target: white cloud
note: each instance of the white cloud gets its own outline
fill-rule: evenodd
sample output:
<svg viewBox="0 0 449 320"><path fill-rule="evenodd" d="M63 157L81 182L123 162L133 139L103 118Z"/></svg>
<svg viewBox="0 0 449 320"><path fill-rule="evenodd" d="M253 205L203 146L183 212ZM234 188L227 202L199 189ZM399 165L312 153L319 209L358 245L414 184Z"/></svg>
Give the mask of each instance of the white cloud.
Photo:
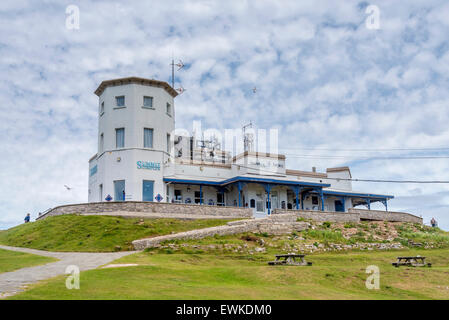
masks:
<svg viewBox="0 0 449 320"><path fill-rule="evenodd" d="M0 166L0 227L21 222L26 211L36 213L58 204L87 201L87 161L96 150L98 101L93 92L101 80L132 75L169 80L171 58L181 59L188 65L177 74L177 80L188 90L176 99L177 127L191 128L192 119L202 119L204 127L233 128L251 120L261 128L279 127L281 148L286 148L289 166L305 169L351 164L354 177L362 178L431 179L449 180L447 160L392 160L360 161L367 153L336 152L331 154L347 157L340 159L296 159L293 154L328 154L332 152L304 151L299 148L364 148L439 147L449 145L448 112L449 93L447 89L449 57L447 12L449 7L444 1L410 1L405 5L388 1L377 1L381 12L381 30L367 30L364 25L366 15L359 1L334 2L317 0L313 2L278 1L136 1L125 4L117 1L85 1L80 4L80 30L70 31L65 28L65 6L72 3L47 0L44 5L21 1L3 1L0 7L0 104L1 119ZM368 191L398 195L391 203L391 209L404 209L440 216L447 229L449 224L443 217L448 208L447 185L417 185L361 184L353 186ZM75 186L71 192L65 191L64 184ZM259 89L256 95L251 90L255 85ZM388 156L392 153L376 153L377 156Z"/></svg>

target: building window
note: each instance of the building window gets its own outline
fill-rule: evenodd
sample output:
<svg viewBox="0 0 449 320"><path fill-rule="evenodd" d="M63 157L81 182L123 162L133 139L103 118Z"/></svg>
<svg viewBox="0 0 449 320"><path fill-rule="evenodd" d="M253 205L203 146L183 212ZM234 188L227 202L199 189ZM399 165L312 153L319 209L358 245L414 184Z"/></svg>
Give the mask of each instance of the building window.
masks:
<svg viewBox="0 0 449 320"><path fill-rule="evenodd" d="M312 204L314 205L318 205L318 197L316 196L312 196Z"/></svg>
<svg viewBox="0 0 449 320"><path fill-rule="evenodd" d="M144 148L153 148L153 129L148 128L144 128Z"/></svg>
<svg viewBox="0 0 449 320"><path fill-rule="evenodd" d="M104 150L104 135L105 134L101 133L100 138L100 143L99 150L100 148L99 152L102 153Z"/></svg>
<svg viewBox="0 0 449 320"><path fill-rule="evenodd" d="M115 96L116 102L116 106L119 107L124 107L125 105L125 96L117 96L116 98Z"/></svg>
<svg viewBox="0 0 449 320"><path fill-rule="evenodd" d="M170 134L167 134L167 151L169 154L171 150L170 149Z"/></svg>
<svg viewBox="0 0 449 320"><path fill-rule="evenodd" d="M116 148L124 148L125 136L125 129L123 128L119 128L117 129L116 130Z"/></svg>
<svg viewBox="0 0 449 320"><path fill-rule="evenodd" d="M102 102L100 106L100 114L101 116L104 112L104 102Z"/></svg>
<svg viewBox="0 0 449 320"><path fill-rule="evenodd" d="M99 202L102 202L103 200L103 186L101 183L99 186Z"/></svg>
<svg viewBox="0 0 449 320"><path fill-rule="evenodd" d="M182 191L180 190L174 190L174 199L175 203L182 203Z"/></svg>
<svg viewBox="0 0 449 320"><path fill-rule="evenodd" d="M195 194L195 204L199 204L203 202L201 197L202 195L200 191L195 191L194 196Z"/></svg>
<svg viewBox="0 0 449 320"><path fill-rule="evenodd" d="M148 96L144 96L143 99L143 107L147 108L151 108L152 110L153 106L153 97Z"/></svg>
<svg viewBox="0 0 449 320"><path fill-rule="evenodd" d="M250 202L250 208L255 208L256 204L256 203L255 199L251 199Z"/></svg>
<svg viewBox="0 0 449 320"><path fill-rule="evenodd" d="M166 113L169 115L171 115L171 105L172 104L168 103L166 105Z"/></svg>
<svg viewBox="0 0 449 320"><path fill-rule="evenodd" d="M220 206L225 206L225 204L224 193L220 193L222 192L218 193L217 194L217 205Z"/></svg>

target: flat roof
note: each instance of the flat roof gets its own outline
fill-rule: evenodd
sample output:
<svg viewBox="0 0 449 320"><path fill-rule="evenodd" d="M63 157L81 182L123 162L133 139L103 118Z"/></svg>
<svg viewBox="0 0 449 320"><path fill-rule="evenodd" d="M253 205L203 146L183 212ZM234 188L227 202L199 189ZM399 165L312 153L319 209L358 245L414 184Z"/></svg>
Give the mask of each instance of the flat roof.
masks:
<svg viewBox="0 0 449 320"><path fill-rule="evenodd" d="M102 81L94 93L98 96L102 94L107 87L113 86L117 86L129 84L138 84L162 88L166 90L174 99L178 94L176 90L170 86L167 82L151 79L136 77L131 77L121 78L115 79Z"/></svg>
<svg viewBox="0 0 449 320"><path fill-rule="evenodd" d="M324 188L330 186L330 184L309 182L303 181L296 181L277 179L265 178L249 177L241 176L237 176L232 178L219 181L202 180L190 179L185 179L165 177L162 179L166 182L171 182L181 184L203 185L218 186L223 186L238 182L253 183L262 183L283 185L316 187L320 187Z"/></svg>

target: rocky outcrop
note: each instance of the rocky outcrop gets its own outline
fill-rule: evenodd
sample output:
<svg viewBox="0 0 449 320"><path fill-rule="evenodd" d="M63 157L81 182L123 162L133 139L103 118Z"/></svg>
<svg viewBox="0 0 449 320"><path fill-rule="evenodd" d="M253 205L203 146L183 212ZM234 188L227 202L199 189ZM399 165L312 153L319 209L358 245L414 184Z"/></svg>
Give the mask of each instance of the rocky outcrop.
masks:
<svg viewBox="0 0 449 320"><path fill-rule="evenodd" d="M267 218L243 220L228 222L227 225L194 230L173 234L132 241L132 243L135 249L140 250L147 248L158 246L161 242L182 239L197 239L219 235L227 235L248 232L266 233L272 235L278 235L291 233L294 231L301 231L306 229L309 227L309 223L305 222L298 222L296 215L284 215L280 216L272 216Z"/></svg>

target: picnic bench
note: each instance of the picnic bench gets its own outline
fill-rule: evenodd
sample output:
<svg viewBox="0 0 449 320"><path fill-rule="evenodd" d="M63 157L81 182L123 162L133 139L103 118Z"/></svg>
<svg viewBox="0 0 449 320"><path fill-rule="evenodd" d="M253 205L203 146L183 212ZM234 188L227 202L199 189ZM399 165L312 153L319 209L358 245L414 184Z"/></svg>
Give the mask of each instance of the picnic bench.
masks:
<svg viewBox="0 0 449 320"><path fill-rule="evenodd" d="M420 256L415 256L411 257L397 257L397 261L392 263L392 265L396 267L403 266L423 267L428 266L426 267L431 267L431 263L426 263L425 261L426 257Z"/></svg>
<svg viewBox="0 0 449 320"><path fill-rule="evenodd" d="M270 265L286 265L305 266L309 266L313 264L310 262L305 261L304 257L306 256L303 254L282 254L280 255L275 255L276 259L275 261L271 261L267 263Z"/></svg>

